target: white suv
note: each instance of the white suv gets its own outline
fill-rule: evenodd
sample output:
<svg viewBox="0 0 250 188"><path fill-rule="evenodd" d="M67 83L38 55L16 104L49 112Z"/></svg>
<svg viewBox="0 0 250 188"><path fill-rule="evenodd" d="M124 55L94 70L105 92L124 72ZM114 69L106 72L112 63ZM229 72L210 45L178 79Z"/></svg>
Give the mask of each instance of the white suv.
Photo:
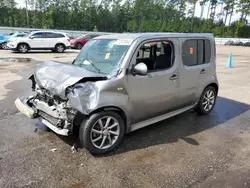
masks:
<svg viewBox="0 0 250 188"><path fill-rule="evenodd" d="M17 38L14 39L7 44L8 48L13 49L11 50L17 51L21 53L25 53L29 51L30 50L52 50L53 52L57 52L61 53L65 51L66 49L70 47L70 38L64 33L59 32L43 31L37 31L30 33L27 37Z"/></svg>

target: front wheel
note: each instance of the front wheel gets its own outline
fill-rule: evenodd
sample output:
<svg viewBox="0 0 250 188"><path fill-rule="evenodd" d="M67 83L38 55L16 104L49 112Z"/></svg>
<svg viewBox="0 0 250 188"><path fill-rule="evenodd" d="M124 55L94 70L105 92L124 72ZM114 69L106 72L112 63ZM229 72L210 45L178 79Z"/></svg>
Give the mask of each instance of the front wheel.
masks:
<svg viewBox="0 0 250 188"><path fill-rule="evenodd" d="M201 115L206 115L210 113L214 107L216 102L217 94L216 89L214 87L210 86L208 87L204 90L202 94L199 102L196 108L197 113Z"/></svg>
<svg viewBox="0 0 250 188"><path fill-rule="evenodd" d="M79 136L81 143L90 153L98 155L101 154L105 154L112 151L117 147L119 146L123 138L125 133L125 129L124 122L120 115L119 114L115 112L110 111L108 112L99 112L90 116L87 120L84 120L81 124L79 134Z"/></svg>
<svg viewBox="0 0 250 188"><path fill-rule="evenodd" d="M28 45L26 44L19 44L17 48L17 51L20 53L27 53L29 49Z"/></svg>

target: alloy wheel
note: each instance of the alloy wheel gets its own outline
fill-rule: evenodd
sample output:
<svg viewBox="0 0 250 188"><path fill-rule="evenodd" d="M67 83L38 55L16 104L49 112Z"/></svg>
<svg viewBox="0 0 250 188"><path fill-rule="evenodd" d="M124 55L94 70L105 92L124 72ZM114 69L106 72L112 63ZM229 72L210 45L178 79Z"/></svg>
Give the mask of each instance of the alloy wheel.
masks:
<svg viewBox="0 0 250 188"><path fill-rule="evenodd" d="M118 120L113 117L109 116L105 116L107 117L103 117L96 121L95 123L92 127L90 134L90 138L92 143L96 148L101 149L107 149L114 145L118 139L118 138L120 134L120 126Z"/></svg>
<svg viewBox="0 0 250 188"><path fill-rule="evenodd" d="M63 52L64 51L64 47L62 45L58 45L57 48L58 53L59 52Z"/></svg>
<svg viewBox="0 0 250 188"><path fill-rule="evenodd" d="M213 108L215 101L215 95L214 91L210 90L209 90L205 93L202 103L203 109L207 112L211 110Z"/></svg>
<svg viewBox="0 0 250 188"><path fill-rule="evenodd" d="M19 49L20 49L20 52L24 53L28 51L28 49L26 45L21 45Z"/></svg>

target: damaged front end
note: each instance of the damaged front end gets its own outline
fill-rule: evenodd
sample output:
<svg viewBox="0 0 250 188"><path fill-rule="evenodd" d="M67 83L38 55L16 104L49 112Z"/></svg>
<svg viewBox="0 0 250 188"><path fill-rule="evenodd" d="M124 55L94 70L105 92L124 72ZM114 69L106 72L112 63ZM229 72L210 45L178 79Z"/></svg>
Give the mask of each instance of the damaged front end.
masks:
<svg viewBox="0 0 250 188"><path fill-rule="evenodd" d="M88 114L91 105L94 105L98 95L98 90L93 82L108 79L106 77L92 73L85 73L88 77L78 76L83 75L83 71L71 65L64 65L52 62L48 64L40 66L36 71L36 73L29 78L32 82L32 90L34 91L34 95L16 99L15 104L18 110L23 114L32 119L40 118L43 123L53 131L60 135L67 136L72 133L78 117L81 117Z"/></svg>

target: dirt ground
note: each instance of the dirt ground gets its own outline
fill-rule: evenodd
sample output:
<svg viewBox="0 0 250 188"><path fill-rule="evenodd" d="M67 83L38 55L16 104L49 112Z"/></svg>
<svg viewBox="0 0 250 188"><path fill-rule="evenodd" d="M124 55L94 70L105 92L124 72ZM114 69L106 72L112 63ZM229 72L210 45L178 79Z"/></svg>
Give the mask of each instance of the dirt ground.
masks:
<svg viewBox="0 0 250 188"><path fill-rule="evenodd" d="M126 187L168 187L179 188L190 187L205 188L209 187L224 188L243 188L250 187L250 84L250 48L244 47L235 47L217 46L217 70L220 86L219 97L215 108L210 115L202 117L190 112L185 113L126 135L122 145L114 152L107 156L99 157L92 156L84 148L79 148L77 152L72 153L71 147L76 141L73 137L65 138L50 132L40 131L34 132L36 120L30 120L19 113L14 105L14 101L17 97L31 93L29 77L40 62L50 60L64 62L72 62L79 51L70 50L63 54L34 52L26 54L19 54L4 50L0 51L0 108L0 188L33 187L43 188L54 187L68 188L97 187L119 188ZM233 69L224 68L230 51L233 55Z"/></svg>

